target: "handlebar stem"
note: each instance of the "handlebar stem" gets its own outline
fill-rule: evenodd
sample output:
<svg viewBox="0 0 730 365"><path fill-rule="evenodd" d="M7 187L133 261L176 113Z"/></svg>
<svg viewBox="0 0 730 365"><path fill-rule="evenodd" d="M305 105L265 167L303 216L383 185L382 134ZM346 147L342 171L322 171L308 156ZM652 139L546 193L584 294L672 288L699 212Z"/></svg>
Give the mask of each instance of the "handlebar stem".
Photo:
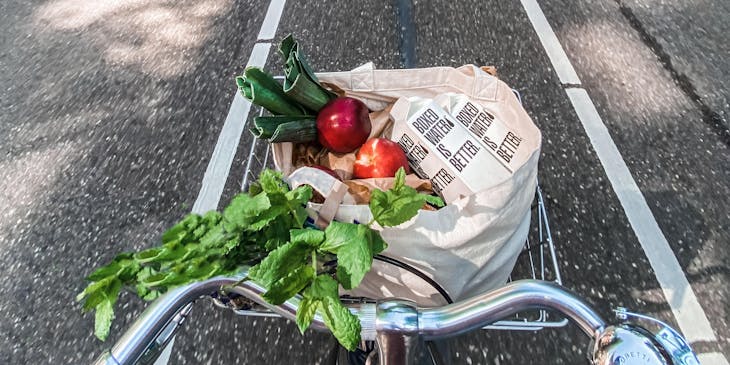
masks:
<svg viewBox="0 0 730 365"><path fill-rule="evenodd" d="M419 335L419 321L418 310L415 304L409 301L401 300L392 300L378 303L376 309L374 326L375 324L376 339L378 346L379 363L383 365L400 364L409 365L413 364L415 360L413 356L417 350Z"/></svg>

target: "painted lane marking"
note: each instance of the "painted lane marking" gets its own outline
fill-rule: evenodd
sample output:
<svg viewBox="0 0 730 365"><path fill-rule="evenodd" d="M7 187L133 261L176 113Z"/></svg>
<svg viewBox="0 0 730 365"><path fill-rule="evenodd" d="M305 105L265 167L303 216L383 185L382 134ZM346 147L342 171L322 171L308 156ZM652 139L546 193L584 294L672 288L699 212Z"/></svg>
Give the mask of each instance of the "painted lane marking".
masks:
<svg viewBox="0 0 730 365"><path fill-rule="evenodd" d="M730 365L724 355L720 353L716 352L711 352L713 353L709 353L699 354L698 357L699 363L703 365Z"/></svg>
<svg viewBox="0 0 730 365"><path fill-rule="evenodd" d="M240 137L243 131L250 112L251 103L243 98L240 93L236 91L228 113L202 181L201 188L192 209L193 213L203 214L208 211L217 209L223 191L240 141ZM273 39L276 33L285 4L285 0L271 0L258 36L258 41ZM264 67L271 48L271 43L265 42L259 42L254 45L246 66ZM168 365L175 337L174 336L154 365Z"/></svg>
<svg viewBox="0 0 730 365"><path fill-rule="evenodd" d="M270 40L274 38L276 34L280 20L282 14L285 6L285 0L272 0L269 5L265 18L257 38L260 40Z"/></svg>
<svg viewBox="0 0 730 365"><path fill-rule="evenodd" d="M717 341L709 322L664 235L654 217L648 205L589 96L585 90L580 88L566 88L566 92L585 130L634 231L655 273L657 279L684 335L689 342L704 341Z"/></svg>
<svg viewBox="0 0 730 365"><path fill-rule="evenodd" d="M647 257L680 328L689 342L708 341L713 342L717 341L708 319L657 222L594 105L586 91L579 87L569 87L565 90L602 164L612 186ZM563 85L581 85L580 80L545 16L536 0L520 0L560 80ZM722 353L709 353L700 355L703 364L727 365L728 361Z"/></svg>
<svg viewBox="0 0 730 365"><path fill-rule="evenodd" d="M533 26L553 66L562 84L580 85L581 82L569 59L536 0L521 0L523 7L526 11L527 15Z"/></svg>
<svg viewBox="0 0 730 365"><path fill-rule="evenodd" d="M191 212L202 214L210 210L214 210L218 208L219 201L225 186L235 154L251 108L251 103L243 98L238 91L235 95L204 176L200 191ZM254 46L246 67L253 66L264 67L272 43L258 43Z"/></svg>

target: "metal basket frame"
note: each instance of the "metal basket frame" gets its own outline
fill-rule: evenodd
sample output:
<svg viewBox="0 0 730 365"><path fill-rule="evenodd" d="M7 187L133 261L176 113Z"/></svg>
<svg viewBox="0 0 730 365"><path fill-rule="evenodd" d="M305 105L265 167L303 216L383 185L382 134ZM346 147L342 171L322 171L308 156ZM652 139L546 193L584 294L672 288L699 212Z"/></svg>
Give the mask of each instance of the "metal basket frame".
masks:
<svg viewBox="0 0 730 365"><path fill-rule="evenodd" d="M536 205L532 208L536 208L537 234L537 242L531 242L529 234L519 260L528 267L528 277L518 277L523 280L527 278L552 281L562 285L562 279L553 240L545 200L539 183L536 190ZM536 331L545 328L556 328L566 326L569 320L561 317L554 318L545 310L540 310L528 313L521 313L509 319L497 322L484 328L490 330L503 330ZM245 190L249 184L255 161L263 168L269 167L269 157L272 153L269 143L254 138L249 147L244 174L241 184L241 189ZM244 309L236 308L229 302L214 298L213 302L218 306L231 309L237 314L246 316L269 317L280 317L279 315L254 305L250 306L244 305ZM256 153L258 142L266 145L262 160ZM513 90L518 99L522 104L521 95L517 91ZM259 116L264 115L264 108L259 108ZM509 281L517 279L510 276Z"/></svg>

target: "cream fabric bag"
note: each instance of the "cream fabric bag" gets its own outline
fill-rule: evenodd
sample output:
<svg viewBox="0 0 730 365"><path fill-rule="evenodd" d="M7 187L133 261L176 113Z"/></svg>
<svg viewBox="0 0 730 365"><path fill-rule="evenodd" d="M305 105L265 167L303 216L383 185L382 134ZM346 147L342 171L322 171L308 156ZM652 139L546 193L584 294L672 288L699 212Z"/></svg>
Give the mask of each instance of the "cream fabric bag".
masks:
<svg viewBox="0 0 730 365"><path fill-rule="evenodd" d="M320 81L364 102L372 110L382 110L402 97L434 98L441 93L462 93L487 110L521 136L528 152L516 156L518 167L510 177L488 188L452 202L438 211L421 211L411 220L397 227L382 229L381 234L389 246L383 254L414 266L432 278L444 288L455 301L496 288L505 284L528 235L531 215L530 209L537 183L537 168L542 136L509 87L497 78L472 65L455 68L445 67L393 70L376 70L370 62L349 72L318 73ZM374 298L407 298L425 306L446 304L441 295L422 279L390 264L374 261L373 267L359 287L349 294ZM327 198L324 210L321 204L310 204L310 209L340 221L368 222L372 218L368 206L340 204L347 192L335 181L300 181L309 174L299 172L296 184L309 183ZM273 144L273 153L276 167L288 176L294 171L291 156L293 148L290 143ZM390 117L396 120L407 116L392 112Z"/></svg>

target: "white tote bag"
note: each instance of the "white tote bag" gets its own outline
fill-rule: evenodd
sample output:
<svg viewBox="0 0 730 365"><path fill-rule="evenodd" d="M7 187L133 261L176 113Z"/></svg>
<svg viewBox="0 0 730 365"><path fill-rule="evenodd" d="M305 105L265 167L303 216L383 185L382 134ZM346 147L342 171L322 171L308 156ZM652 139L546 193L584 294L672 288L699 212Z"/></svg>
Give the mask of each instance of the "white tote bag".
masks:
<svg viewBox="0 0 730 365"><path fill-rule="evenodd" d="M436 98L439 94L452 93L464 94L522 137L521 148L512 161L513 171L504 179L452 202L437 211L420 210L416 217L397 227L383 228L380 233L389 246L383 254L413 266L441 285L454 301L505 285L528 235L531 215L530 209L537 183L537 170L541 141L541 134L508 86L497 78L472 65L457 68L443 67L396 70L376 70L371 63L351 71L318 74L320 81L362 101L374 112L391 106L400 98ZM274 160L277 168L292 179L295 186L307 182L327 198L324 204L310 204L311 211L327 220L368 222L372 217L367 205L341 204L347 201L347 189L335 179L315 178L312 169L305 169L292 174L297 167L292 165L292 143L273 144ZM431 285L407 271L384 262L374 261L372 270L366 275L361 285L348 294L373 298L406 298L424 306L443 305L446 301ZM407 117L403 111L408 108L397 108L390 117L396 120ZM376 134L384 133L382 129L373 128ZM489 166L485 166L485 174L489 174Z"/></svg>

